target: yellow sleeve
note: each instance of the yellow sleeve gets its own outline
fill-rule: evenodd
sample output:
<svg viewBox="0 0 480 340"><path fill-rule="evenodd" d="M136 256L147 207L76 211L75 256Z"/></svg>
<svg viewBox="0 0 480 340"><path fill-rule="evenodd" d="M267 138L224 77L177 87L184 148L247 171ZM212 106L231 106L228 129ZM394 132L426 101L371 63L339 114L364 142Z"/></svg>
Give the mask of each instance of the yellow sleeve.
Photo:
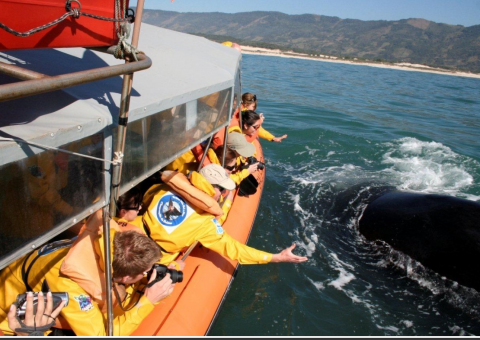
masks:
<svg viewBox="0 0 480 340"><path fill-rule="evenodd" d="M217 220L222 226L227 217L228 213L231 208L232 204L232 201L229 199L225 199L222 206L223 215L219 218Z"/></svg>
<svg viewBox="0 0 480 340"><path fill-rule="evenodd" d="M67 278L59 277L56 282L49 281L50 288L54 291L64 291L69 293L69 304L61 310L61 315L68 323L77 336L105 336L106 334L104 320L104 316L96 302L77 284L73 281Z"/></svg>
<svg viewBox="0 0 480 340"><path fill-rule="evenodd" d="M258 131L258 135L259 137L267 140L272 141L275 136L271 134L271 133L266 130L261 126Z"/></svg>
<svg viewBox="0 0 480 340"><path fill-rule="evenodd" d="M198 241L204 246L226 257L237 261L242 264L265 264L271 261L273 254L252 248L237 241L227 234L215 218L213 218L202 225L203 234L198 236Z"/></svg>
<svg viewBox="0 0 480 340"><path fill-rule="evenodd" d="M118 304L114 310L113 335L116 336L127 336L134 332L147 315L154 309L154 306L146 296L142 295L136 306L129 310L124 312ZM135 302L139 295L133 294L130 295ZM130 286L128 290L131 294L133 291Z"/></svg>
<svg viewBox="0 0 480 340"><path fill-rule="evenodd" d="M160 259L159 263L164 265L167 266L171 263L178 259L180 252L171 253L167 253L162 251L162 256ZM158 242L157 243L158 245Z"/></svg>
<svg viewBox="0 0 480 340"><path fill-rule="evenodd" d="M230 173L230 177L238 186L242 181L242 180L249 176L250 174L248 170L249 169L243 169L242 171L231 174Z"/></svg>
<svg viewBox="0 0 480 340"><path fill-rule="evenodd" d="M106 336L106 317L101 311L99 307L81 287L70 279L60 277L56 283L49 282L51 289L57 291L67 291L69 294L69 302L68 306L62 309L61 314L69 324L77 336ZM113 331L113 336L126 336L131 334L139 325L142 321L154 308L153 304L143 295L138 304L130 310L125 312L117 305L114 310ZM137 296L133 296L136 301ZM129 289L134 289L130 286Z"/></svg>

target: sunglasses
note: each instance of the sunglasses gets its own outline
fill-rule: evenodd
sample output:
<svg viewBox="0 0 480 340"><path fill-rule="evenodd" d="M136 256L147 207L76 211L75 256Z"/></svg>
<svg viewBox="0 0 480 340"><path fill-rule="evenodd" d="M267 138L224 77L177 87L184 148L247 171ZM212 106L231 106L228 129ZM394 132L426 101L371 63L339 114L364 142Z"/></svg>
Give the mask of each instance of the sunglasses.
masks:
<svg viewBox="0 0 480 340"><path fill-rule="evenodd" d="M257 96L255 95L253 95L252 100L252 101L256 102L254 101L257 101Z"/></svg>
<svg viewBox="0 0 480 340"><path fill-rule="evenodd" d="M256 130L258 130L260 127L260 125L249 125L252 127Z"/></svg>
<svg viewBox="0 0 480 340"><path fill-rule="evenodd" d="M229 166L225 165L227 166L223 167L227 170L232 171L236 168L236 165Z"/></svg>

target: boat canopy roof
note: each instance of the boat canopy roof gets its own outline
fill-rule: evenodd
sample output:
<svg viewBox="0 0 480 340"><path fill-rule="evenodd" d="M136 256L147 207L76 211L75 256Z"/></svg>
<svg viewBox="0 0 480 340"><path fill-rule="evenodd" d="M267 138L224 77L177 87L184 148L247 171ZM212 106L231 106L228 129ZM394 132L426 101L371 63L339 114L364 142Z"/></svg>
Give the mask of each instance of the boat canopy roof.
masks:
<svg viewBox="0 0 480 340"><path fill-rule="evenodd" d="M138 49L153 63L151 67L134 73L130 100L126 105L129 119L119 118L124 78L118 74L97 80L49 92L42 88L43 81L62 80L63 75L77 73L91 77L106 68L111 69L129 65L108 53L84 48L68 48L0 51L0 189L0 210L3 216L0 228L0 269L27 252L81 221L95 211L109 204L112 178L112 164L121 152L121 183L115 183L119 195L150 176L194 146L204 141L229 123L231 111L241 102L240 71L241 53L234 49L201 37L177 32L142 23ZM38 94L9 100L11 93L22 90L29 83L42 89ZM125 137L124 150L116 150L118 144Z"/></svg>
<svg viewBox="0 0 480 340"><path fill-rule="evenodd" d="M241 54L236 50L200 37L177 32L142 23L138 49L146 54L152 61L151 68L135 73L130 101L129 122L131 122L207 95L233 87L241 58ZM52 147L57 147L96 133L108 126L117 124L121 96L122 78L118 76L107 79L71 87L53 92L0 103L0 137L34 142ZM25 69L52 76L125 63L105 53L82 48L52 49L20 50L0 52L0 62L20 66ZM26 157L33 152L44 151L34 148L19 147L18 143L3 140L0 144L0 165ZM0 85L19 81L0 73Z"/></svg>

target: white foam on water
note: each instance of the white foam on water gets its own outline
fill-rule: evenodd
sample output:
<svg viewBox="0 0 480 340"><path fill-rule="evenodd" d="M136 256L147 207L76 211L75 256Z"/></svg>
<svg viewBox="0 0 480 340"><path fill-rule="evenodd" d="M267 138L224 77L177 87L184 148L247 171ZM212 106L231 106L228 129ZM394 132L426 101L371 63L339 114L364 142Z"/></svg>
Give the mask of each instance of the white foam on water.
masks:
<svg viewBox="0 0 480 340"><path fill-rule="evenodd" d="M411 328L413 326L413 322L408 320L401 320L400 322L404 324L406 326L404 327Z"/></svg>
<svg viewBox="0 0 480 340"><path fill-rule="evenodd" d="M314 281L308 277L307 278L318 291L321 291L325 289L325 286L323 282L320 282Z"/></svg>
<svg viewBox="0 0 480 340"><path fill-rule="evenodd" d="M448 327L452 332L453 335L464 336L472 336L474 335L465 331L465 330L458 326L454 325L455 326Z"/></svg>
<svg viewBox="0 0 480 340"><path fill-rule="evenodd" d="M334 265L336 266L333 268L339 272L339 277L336 279L328 283L328 285L330 285L334 287L339 290L343 290L341 289L356 277L351 273L347 271L344 267L348 267L349 269L353 270L353 266L350 265L338 259L337 255L333 253L329 254L334 260Z"/></svg>
<svg viewBox="0 0 480 340"><path fill-rule="evenodd" d="M377 324L376 323L376 327L380 329L387 330L397 333L399 332L399 328L398 328L394 326L381 326Z"/></svg>
<svg viewBox="0 0 480 340"><path fill-rule="evenodd" d="M465 190L474 183L473 176L468 173L464 165L469 159L454 152L449 148L441 143L433 142L425 142L411 137L407 137L387 144L389 150L384 154L382 163L391 166L382 172L392 175L397 178L399 182L398 189L403 190L419 192L451 195L455 196ZM480 197L471 196L467 199L476 200Z"/></svg>

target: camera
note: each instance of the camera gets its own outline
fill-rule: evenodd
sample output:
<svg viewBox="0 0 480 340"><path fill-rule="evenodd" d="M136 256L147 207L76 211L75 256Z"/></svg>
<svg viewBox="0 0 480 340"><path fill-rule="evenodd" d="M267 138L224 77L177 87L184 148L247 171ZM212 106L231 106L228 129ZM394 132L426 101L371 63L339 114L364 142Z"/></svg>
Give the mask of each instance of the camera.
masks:
<svg viewBox="0 0 480 340"><path fill-rule="evenodd" d="M26 310L27 302L27 293L18 294L15 303L17 307L17 315L20 319L24 319ZM69 300L69 296L67 292L52 292L53 304L53 311L59 306L62 301L65 301L64 308L68 305ZM33 314L36 314L38 301L38 292L33 292ZM45 305L46 307L46 293L44 293L44 297Z"/></svg>
<svg viewBox="0 0 480 340"><path fill-rule="evenodd" d="M251 157L247 157L246 161L248 165L247 168L250 165L257 163L258 163L258 168L259 170L263 170L265 167L265 163L259 161L253 156L249 156Z"/></svg>
<svg viewBox="0 0 480 340"><path fill-rule="evenodd" d="M150 278L153 272L153 270L156 270L157 274L155 281L152 282L152 284L156 282L160 281L165 277L167 273L169 273L171 277L172 283L181 282L183 281L183 272L172 269L169 269L167 266L159 264L154 264L151 270L149 271L148 276L148 280L150 280Z"/></svg>

